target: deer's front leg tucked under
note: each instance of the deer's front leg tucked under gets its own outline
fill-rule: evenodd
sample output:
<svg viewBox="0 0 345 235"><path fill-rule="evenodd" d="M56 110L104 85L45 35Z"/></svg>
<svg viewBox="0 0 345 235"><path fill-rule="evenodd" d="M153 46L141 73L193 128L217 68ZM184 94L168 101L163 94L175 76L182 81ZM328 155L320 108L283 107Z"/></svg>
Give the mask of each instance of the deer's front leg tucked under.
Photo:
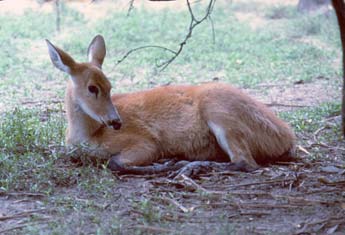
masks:
<svg viewBox="0 0 345 235"><path fill-rule="evenodd" d="M148 166L128 166L121 163L118 159L118 155L114 155L110 160L108 164L108 168L111 170L120 174L139 174L137 175L146 174L154 174L165 173L171 171L177 171L181 169L185 166L189 164L191 162L185 161L178 161L177 163L175 159L166 162L162 164L155 163L155 164Z"/></svg>
<svg viewBox="0 0 345 235"><path fill-rule="evenodd" d="M111 170L121 174L153 174L160 173L178 170L190 162L184 161L176 162L175 160L169 161L163 164L153 164L160 156L157 149L155 145L145 142L141 141L128 147L124 149L119 153L111 157L108 164L108 168Z"/></svg>

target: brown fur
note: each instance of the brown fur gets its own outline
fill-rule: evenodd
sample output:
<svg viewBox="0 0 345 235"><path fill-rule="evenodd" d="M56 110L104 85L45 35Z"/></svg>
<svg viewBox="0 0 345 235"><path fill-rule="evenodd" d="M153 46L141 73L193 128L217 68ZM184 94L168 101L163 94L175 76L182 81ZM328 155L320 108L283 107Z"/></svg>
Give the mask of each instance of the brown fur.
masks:
<svg viewBox="0 0 345 235"><path fill-rule="evenodd" d="M293 152L295 145L295 137L289 126L277 117L274 113L261 103L251 98L239 90L226 84L212 83L195 86L166 86L144 91L127 94L113 95L111 101L116 108L123 124L119 130L114 130L105 126L100 122L84 112L83 107L87 106L93 110L95 116L105 117L108 109L103 106L109 106L110 101L110 84L102 72L91 63L79 64L63 58L66 54L59 49L54 47L61 56L61 61L67 61L72 64L66 65L72 70L71 74L72 78L67 87L66 98L66 107L68 123L67 142L71 144L78 144L82 142L87 142L109 153L109 156L116 154L116 161L124 166L141 166L150 164L161 158L179 157L191 160L208 160L219 161L230 160L236 163L244 162L253 167L257 167L257 163L277 161ZM90 95L86 88L90 83L97 84L103 96L95 99L87 99ZM226 151L228 145L232 156Z"/></svg>

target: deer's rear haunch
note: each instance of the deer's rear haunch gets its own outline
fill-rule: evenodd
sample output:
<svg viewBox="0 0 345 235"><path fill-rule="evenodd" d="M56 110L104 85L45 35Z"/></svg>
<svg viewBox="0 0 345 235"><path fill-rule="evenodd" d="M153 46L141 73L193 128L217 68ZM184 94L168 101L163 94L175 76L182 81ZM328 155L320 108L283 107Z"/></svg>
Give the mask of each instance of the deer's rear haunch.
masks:
<svg viewBox="0 0 345 235"><path fill-rule="evenodd" d="M56 67L70 75L67 87L65 102L68 122L67 143L73 145L87 143L109 153L110 165L113 170L134 166L141 166L148 165L161 158L167 158L178 157L193 160L230 161L241 166L246 165L248 169L256 169L259 163L279 161L294 154L295 137L289 126L264 105L233 87L225 84L212 83L195 86L168 86L160 87L149 90L126 94L110 95L111 84L101 69L106 52L105 45L103 37L98 35L93 40L88 49L88 63L78 63L68 54L47 41L51 60Z"/></svg>

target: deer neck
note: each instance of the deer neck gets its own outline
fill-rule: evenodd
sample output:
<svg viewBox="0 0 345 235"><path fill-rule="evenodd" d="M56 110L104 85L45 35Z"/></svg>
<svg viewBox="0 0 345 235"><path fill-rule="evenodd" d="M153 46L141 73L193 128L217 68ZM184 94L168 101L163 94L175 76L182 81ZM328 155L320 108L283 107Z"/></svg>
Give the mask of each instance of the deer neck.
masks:
<svg viewBox="0 0 345 235"><path fill-rule="evenodd" d="M76 145L84 143L90 143L88 144L94 143L93 138L98 131L102 128L102 125L97 122L84 112L78 103L76 98L73 93L72 87L73 85L71 81L69 81L66 92L65 100L66 112L67 117L68 125L66 136L66 140L67 144L72 145Z"/></svg>

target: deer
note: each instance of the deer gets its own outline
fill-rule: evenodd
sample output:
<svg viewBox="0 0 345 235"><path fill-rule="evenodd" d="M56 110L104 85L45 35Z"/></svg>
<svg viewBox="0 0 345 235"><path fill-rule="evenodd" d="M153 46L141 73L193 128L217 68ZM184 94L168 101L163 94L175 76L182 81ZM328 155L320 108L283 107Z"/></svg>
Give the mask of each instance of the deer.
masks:
<svg viewBox="0 0 345 235"><path fill-rule="evenodd" d="M290 126L280 118L264 104L252 98L239 89L227 84L218 82L205 83L198 85L170 85L157 87L147 90L121 94L111 94L112 85L102 70L102 66L106 53L106 48L104 38L98 34L91 42L87 50L88 62L81 63L77 62L67 53L46 40L51 61L55 67L69 75L65 97L65 104L67 120L66 143L73 146L86 143L106 153L107 157L108 168L115 172L146 172L152 164L162 159L184 159L190 162L208 163L225 163L228 170L243 171L252 171L267 163L272 163L295 157L295 147L296 137Z"/></svg>

